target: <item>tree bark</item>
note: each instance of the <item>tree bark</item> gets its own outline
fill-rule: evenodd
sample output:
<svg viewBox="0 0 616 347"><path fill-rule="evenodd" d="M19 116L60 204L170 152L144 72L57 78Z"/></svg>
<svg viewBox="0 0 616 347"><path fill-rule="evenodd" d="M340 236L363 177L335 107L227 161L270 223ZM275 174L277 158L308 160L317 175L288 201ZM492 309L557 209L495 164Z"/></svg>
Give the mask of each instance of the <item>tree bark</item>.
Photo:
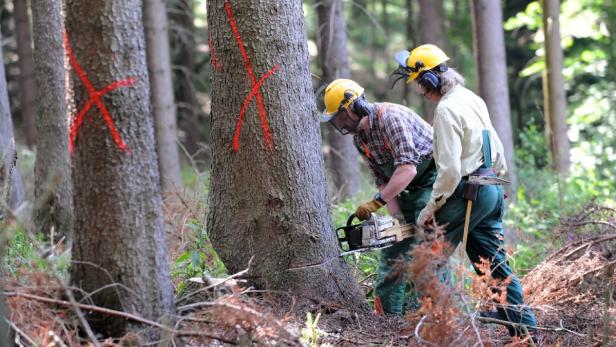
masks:
<svg viewBox="0 0 616 347"><path fill-rule="evenodd" d="M421 44L433 44L446 51L444 35L444 13L443 0L419 0L420 6L420 12L419 14L421 30ZM435 103L428 102L424 99L423 106L424 113L423 118L431 124L434 115L434 111L436 107Z"/></svg>
<svg viewBox="0 0 616 347"><path fill-rule="evenodd" d="M493 124L503 144L508 168L508 177L511 182L509 188L511 192L516 192L517 182L516 176L515 153L511 121L511 116L504 37L502 26L502 11L500 2L491 0L472 0L472 8L474 47L480 95L486 103Z"/></svg>
<svg viewBox="0 0 616 347"><path fill-rule="evenodd" d="M15 27L17 47L19 59L18 61L20 73L19 78L19 83L21 99L21 108L20 112L24 123L24 130L27 146L33 148L36 144L37 137L35 103L36 87L34 79L33 55L30 24L28 12L28 0L15 0L14 5Z"/></svg>
<svg viewBox="0 0 616 347"><path fill-rule="evenodd" d="M162 189L166 192L177 191L181 186L180 165L177 141L176 113L173 89L169 44L168 25L165 0L143 0L144 12L144 22L147 52L148 66L151 88L151 98L155 123L158 156L162 182Z"/></svg>
<svg viewBox="0 0 616 347"><path fill-rule="evenodd" d="M545 51L546 72L544 76L544 111L546 123L546 131L551 152L553 165L553 169L561 175L568 176L570 162L569 151L570 146L567 135L567 123L566 96L564 86L564 79L562 74L563 62L563 53L561 45L560 29L559 24L560 0L542 0L543 18L543 27L545 39L544 43Z"/></svg>
<svg viewBox="0 0 616 347"><path fill-rule="evenodd" d="M2 293L4 290L4 282L2 277L0 277L0 346L10 347L14 346L14 340L12 337L12 331L8 321L10 321L10 311L6 301L6 296ZM6 230L2 219L2 215L0 212L0 231L3 231L0 235L0 259L4 259L5 253L4 253L7 240L4 231ZM4 267L2 262L0 268ZM0 269L0 271L4 271L4 269ZM2 209L0 206L0 211Z"/></svg>
<svg viewBox="0 0 616 347"><path fill-rule="evenodd" d="M61 1L39 0L31 0L32 17L33 19L34 59L35 64L34 71L37 87L37 126L38 138L35 168L35 205L34 218L36 230L47 236L49 240L55 241L52 231L60 238L64 236L68 241L72 238L73 224L73 201L70 156L68 150L68 142L66 90L66 76L64 62L64 52L61 7Z"/></svg>
<svg viewBox="0 0 616 347"><path fill-rule="evenodd" d="M14 345L13 341L11 338L11 330L10 326L7 321L10 319L10 314L9 309L6 303L5 296L0 293L0 345L9 347ZM3 280L0 280L0 290L4 290L4 286L2 284Z"/></svg>
<svg viewBox="0 0 616 347"><path fill-rule="evenodd" d="M0 48L0 215L6 204L11 208L16 208L23 202L24 196L21 178L17 164L17 155L13 132L13 126L10 111L10 107L7 89L2 50ZM2 36L0 32L0 43L2 40Z"/></svg>
<svg viewBox="0 0 616 347"><path fill-rule="evenodd" d="M412 0L405 0L405 5L407 13L405 24L405 33L407 41L406 49L412 50L411 49L419 45L417 23L416 1ZM401 82L404 84L402 97L406 104L407 105L421 105L422 101L422 97L416 93L413 84L406 83L406 79Z"/></svg>
<svg viewBox="0 0 616 347"><path fill-rule="evenodd" d="M138 0L67 0L66 5L66 30L75 58L90 79L94 89L99 90L116 81L132 79L132 83L116 88L103 95L100 102L106 107L117 131L116 136L112 136L110 125L106 123L98 106L94 104L78 131L73 157L74 201L75 205L75 230L71 276L73 283L88 293L98 290L91 298L96 305L136 314L147 319L158 321L174 313L173 292L170 279L163 221L159 174L150 106L149 82L146 59L144 32L142 24L142 3ZM128 331L139 330L146 340L155 341L160 333L137 323L112 317L91 314L88 318L95 329L108 336L120 336ZM80 110L92 99L73 63L74 71L72 75L76 108Z"/></svg>
<svg viewBox="0 0 616 347"><path fill-rule="evenodd" d="M176 32L171 42L175 53L176 77L177 84L176 89L176 99L178 118L180 123L180 127L185 133L185 145L186 149L190 155L194 155L201 150L202 134L201 113L199 104L197 98L194 78L196 69L195 56L195 32L193 12L193 0L177 0L169 18L176 28Z"/></svg>
<svg viewBox="0 0 616 347"><path fill-rule="evenodd" d="M322 80L325 85L338 78L350 78L347 50L347 38L343 4L342 0L326 0L318 2L317 9L319 26L320 48L320 61L322 72ZM327 137L330 150L326 158L326 164L332 174L335 191L335 197L337 201L342 201L354 195L359 191L361 184L361 174L356 150L351 136L343 136L331 127L327 127Z"/></svg>
<svg viewBox="0 0 616 347"><path fill-rule="evenodd" d="M364 305L363 296L344 261L339 256L328 204L317 112L311 85L306 38L301 1L256 2L215 0L208 2L208 20L212 41L225 65L224 73L214 71L212 77L212 121L211 125L213 157L211 187L209 202L210 210L207 223L212 242L230 272L236 272L245 268L254 256L248 276L252 285L262 288L292 291L302 296L351 305ZM237 118L243 103L256 81L269 71L271 76L262 82L261 97L257 95L252 99L243 120L238 151L232 149ZM232 29L231 23L235 24L256 78L251 83L243 57ZM261 98L272 142L269 147L256 104ZM227 10L231 11L235 22L229 21Z"/></svg>

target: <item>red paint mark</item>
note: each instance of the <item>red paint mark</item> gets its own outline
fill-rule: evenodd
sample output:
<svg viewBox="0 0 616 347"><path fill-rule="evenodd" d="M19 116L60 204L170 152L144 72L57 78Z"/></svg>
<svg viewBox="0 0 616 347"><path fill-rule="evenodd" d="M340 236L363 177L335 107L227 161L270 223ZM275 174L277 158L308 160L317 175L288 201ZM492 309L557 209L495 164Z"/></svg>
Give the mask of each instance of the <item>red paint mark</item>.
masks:
<svg viewBox="0 0 616 347"><path fill-rule="evenodd" d="M273 145L271 134L268 124L264 105L261 94L259 90L264 81L274 73L276 72L280 65L276 65L260 78L258 82L257 81L254 74L237 27L237 25L233 17L230 3L226 0L225 7L229 21L233 31L234 36L237 42L245 64L247 72L250 78L252 86L251 92L246 97L239 115L233 142L233 150L237 152L239 149L239 139L244 113L253 96L256 96L256 101L258 105L261 125L264 135L264 140L267 147L271 149Z"/></svg>
<svg viewBox="0 0 616 347"><path fill-rule="evenodd" d="M252 89L245 99L240 112L237 123L233 143L233 148L236 153L239 149L239 141L241 128L245 112L250 102L254 96L260 94L259 89L265 80L275 73L279 69L279 64L277 64L260 78L256 85L254 85ZM272 143L271 136L267 127L267 120L265 120L264 135L265 133L266 142L271 149ZM262 127L263 125L263 118L262 119ZM270 143L267 142L268 138Z"/></svg>
<svg viewBox="0 0 616 347"><path fill-rule="evenodd" d="M210 54L211 64L214 69L219 72L223 72L223 67L219 57L217 53L217 51L212 39L211 35L208 33L208 45L210 50Z"/></svg>
<svg viewBox="0 0 616 347"><path fill-rule="evenodd" d="M71 65L84 85L90 96L90 100L86 104L77 114L73 119L70 131L69 150L72 155L74 148L74 143L76 139L78 131L83 122L87 113L94 104L101 112L103 117L116 144L120 150L127 151L127 146L123 141L119 133L116 128L112 118L106 107L102 102L101 97L117 88L131 86L136 82L135 78L129 78L113 82L100 90L96 90L89 79L86 73L78 63L74 53L71 48L68 36L65 31L64 38L65 46Z"/></svg>

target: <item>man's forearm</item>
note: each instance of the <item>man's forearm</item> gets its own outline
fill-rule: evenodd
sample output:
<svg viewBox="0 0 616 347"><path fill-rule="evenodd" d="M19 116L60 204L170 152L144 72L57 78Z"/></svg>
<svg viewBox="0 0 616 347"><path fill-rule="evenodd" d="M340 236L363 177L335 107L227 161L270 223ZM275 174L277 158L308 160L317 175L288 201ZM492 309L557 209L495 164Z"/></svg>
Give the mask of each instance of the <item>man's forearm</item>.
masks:
<svg viewBox="0 0 616 347"><path fill-rule="evenodd" d="M417 173L415 165L409 164L405 164L397 167L394 172L389 181L382 190L380 190L382 199L389 203L390 201L395 199L397 195L403 191L409 184L413 179Z"/></svg>

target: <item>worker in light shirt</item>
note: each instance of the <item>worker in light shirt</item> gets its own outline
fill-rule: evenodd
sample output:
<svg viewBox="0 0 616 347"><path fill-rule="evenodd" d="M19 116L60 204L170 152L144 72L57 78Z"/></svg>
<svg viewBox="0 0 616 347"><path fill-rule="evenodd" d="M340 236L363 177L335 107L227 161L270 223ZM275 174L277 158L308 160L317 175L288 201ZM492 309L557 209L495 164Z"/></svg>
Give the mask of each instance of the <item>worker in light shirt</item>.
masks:
<svg viewBox="0 0 616 347"><path fill-rule="evenodd" d="M401 51L394 57L400 67L393 74L407 79L407 83L414 82L418 92L428 100L437 103L433 123L433 155L437 169L437 175L429 201L418 217L417 225L421 227L445 226L445 239L455 248L463 240L465 221L467 221L467 241L465 250L477 273L481 274L476 266L482 258L490 261L491 276L503 281L510 280L507 286L507 304L497 304L497 311L481 313L486 316L513 323L507 326L511 335L524 335L524 324L535 340L537 337L537 323L533 313L523 302L523 288L509 266L505 250L502 220L504 211L504 197L502 185L480 185L468 184L468 175L494 177L506 173L506 166L503 146L491 122L485 102L470 90L464 87L464 79L459 73L446 65L447 55L435 45L426 44L409 51Z"/></svg>

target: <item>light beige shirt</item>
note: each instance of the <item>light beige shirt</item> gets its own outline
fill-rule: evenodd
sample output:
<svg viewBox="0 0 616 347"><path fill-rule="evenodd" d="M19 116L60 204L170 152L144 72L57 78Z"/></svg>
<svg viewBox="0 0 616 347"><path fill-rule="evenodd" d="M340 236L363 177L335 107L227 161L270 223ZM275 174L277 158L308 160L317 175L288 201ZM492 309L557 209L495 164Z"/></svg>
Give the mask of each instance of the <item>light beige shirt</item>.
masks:
<svg viewBox="0 0 616 347"><path fill-rule="evenodd" d="M462 86L456 86L444 95L436 107L433 125L433 155L436 163L438 174L434 184L430 203L436 203L437 208L441 207L452 194L462 178L478 169L483 163L482 141L483 143L482 131L486 129L490 130L490 141L493 167L497 174L502 175L506 172L506 166L503 146L490 120L486 104L479 96Z"/></svg>

